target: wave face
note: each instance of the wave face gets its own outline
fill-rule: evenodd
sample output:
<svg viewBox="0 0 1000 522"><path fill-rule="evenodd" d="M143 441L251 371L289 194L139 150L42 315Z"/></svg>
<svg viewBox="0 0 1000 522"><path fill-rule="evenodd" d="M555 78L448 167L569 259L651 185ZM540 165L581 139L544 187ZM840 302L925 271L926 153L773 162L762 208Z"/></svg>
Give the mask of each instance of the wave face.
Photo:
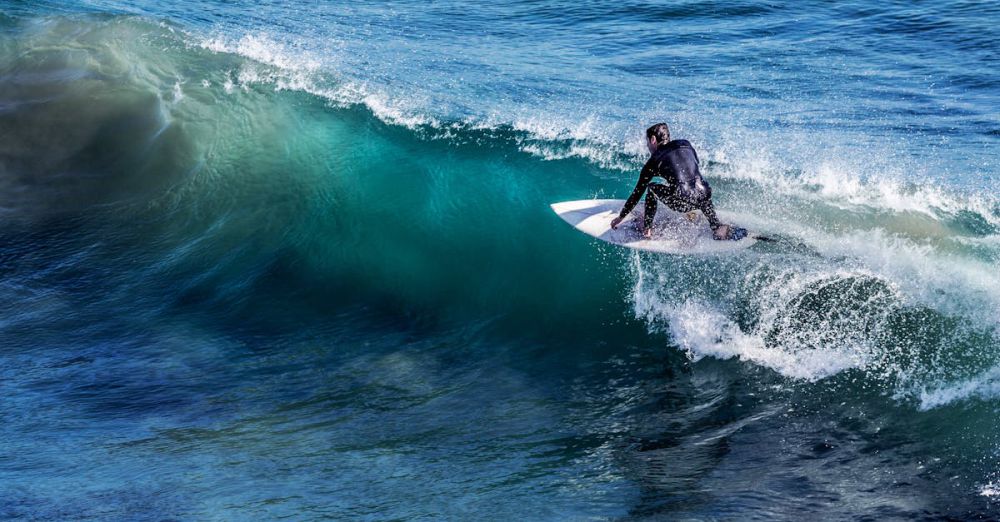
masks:
<svg viewBox="0 0 1000 522"><path fill-rule="evenodd" d="M773 6L750 2L589 7L576 4L325 6L290 3L246 9L187 0L164 7L157 2L5 5L0 26L0 375L9 388L1 432L8 453L0 470L0 515L13 518L268 518L289 515L343 518L655 518L857 516L990 518L997 488L995 407L1000 396L1000 200L997 196L996 12L953 1L932 12L905 5ZM779 239L727 257L671 257L619 251L572 232L547 209L552 201L626 195L643 160L640 130L662 118L697 145L720 208L736 221Z"/></svg>

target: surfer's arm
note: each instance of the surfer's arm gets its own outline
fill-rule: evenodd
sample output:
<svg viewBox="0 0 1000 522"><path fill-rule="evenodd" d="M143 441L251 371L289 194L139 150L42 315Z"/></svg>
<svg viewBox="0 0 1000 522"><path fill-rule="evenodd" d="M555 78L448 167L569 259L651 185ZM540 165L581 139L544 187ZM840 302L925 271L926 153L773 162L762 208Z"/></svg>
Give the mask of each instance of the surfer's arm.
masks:
<svg viewBox="0 0 1000 522"><path fill-rule="evenodd" d="M648 161L647 164L643 167L636 185L619 214L619 221L623 220L636 206L646 190L653 177L653 170Z"/></svg>

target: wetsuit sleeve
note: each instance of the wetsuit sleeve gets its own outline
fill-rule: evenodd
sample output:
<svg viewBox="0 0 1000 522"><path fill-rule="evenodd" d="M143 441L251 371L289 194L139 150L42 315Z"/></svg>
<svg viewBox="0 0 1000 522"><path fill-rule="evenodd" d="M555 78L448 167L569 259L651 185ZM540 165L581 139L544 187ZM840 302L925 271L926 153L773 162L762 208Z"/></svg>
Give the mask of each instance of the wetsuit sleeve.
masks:
<svg viewBox="0 0 1000 522"><path fill-rule="evenodd" d="M636 185L620 212L619 217L625 218L635 207L646 190L648 185L654 176L654 170L652 166L653 159L652 158L644 165Z"/></svg>

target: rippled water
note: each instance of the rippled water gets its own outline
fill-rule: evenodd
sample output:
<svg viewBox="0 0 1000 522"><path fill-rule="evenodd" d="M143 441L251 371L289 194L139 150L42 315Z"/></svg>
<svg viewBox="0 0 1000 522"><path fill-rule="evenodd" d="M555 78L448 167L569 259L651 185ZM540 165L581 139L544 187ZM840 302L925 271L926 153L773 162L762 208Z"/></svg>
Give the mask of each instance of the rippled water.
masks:
<svg viewBox="0 0 1000 522"><path fill-rule="evenodd" d="M1000 202L997 198L998 115L996 7L981 4L688 2L587 5L565 2L457 3L228 4L202 2L0 2L0 378L5 391L0 413L0 517L27 519L609 519L996 518L998 398L1000 391ZM659 256L615 249L574 232L549 211L549 202L592 197L625 197L644 158L641 131L661 119L697 146L719 207L741 223L779 238L728 257Z"/></svg>

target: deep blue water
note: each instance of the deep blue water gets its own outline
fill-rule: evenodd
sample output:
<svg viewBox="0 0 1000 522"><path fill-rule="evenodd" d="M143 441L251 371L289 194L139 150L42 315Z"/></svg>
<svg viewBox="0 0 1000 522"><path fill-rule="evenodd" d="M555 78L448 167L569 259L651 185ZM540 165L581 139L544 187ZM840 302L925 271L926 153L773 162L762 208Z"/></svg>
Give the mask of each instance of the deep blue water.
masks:
<svg viewBox="0 0 1000 522"><path fill-rule="evenodd" d="M974 2L536 2L239 3L186 0L175 2L1 2L0 22L0 518L36 520L458 519L528 520L829 519L995 519L1000 517L1000 276L1000 72L1000 6ZM779 239L726 257L644 255L599 244L567 227L547 207L552 201L626 196L645 157L642 131L660 120L697 147L718 208L738 222Z"/></svg>

